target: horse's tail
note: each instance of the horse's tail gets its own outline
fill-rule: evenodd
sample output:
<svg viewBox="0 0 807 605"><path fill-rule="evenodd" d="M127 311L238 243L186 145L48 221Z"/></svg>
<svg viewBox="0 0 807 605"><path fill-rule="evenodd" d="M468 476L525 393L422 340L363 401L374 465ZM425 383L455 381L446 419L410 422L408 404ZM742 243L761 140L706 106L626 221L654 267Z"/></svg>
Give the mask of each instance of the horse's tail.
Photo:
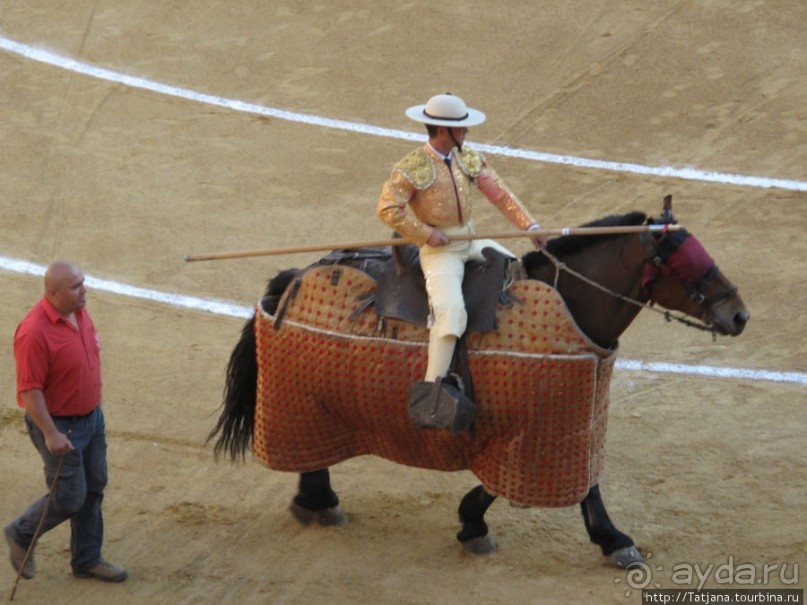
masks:
<svg viewBox="0 0 807 605"><path fill-rule="evenodd" d="M218 436L214 449L214 454L217 459L222 453L228 453L232 460L244 459L247 450L251 449L254 429L254 416L256 404L257 377L258 371L256 356L256 343L254 331L255 317L245 323L240 339L232 353L227 367L222 410L219 419L207 439L207 443Z"/></svg>
<svg viewBox="0 0 807 605"><path fill-rule="evenodd" d="M254 423L257 395L258 364L256 355L255 318L254 315L243 327L241 336L230 357L226 372L226 379L221 414L215 426L208 436L206 444L215 438L214 454L216 458L223 454L228 454L233 461L245 458L246 452L252 448L254 431ZM260 304L270 315L275 313L280 297L288 284L296 274L298 270L287 270L272 279Z"/></svg>

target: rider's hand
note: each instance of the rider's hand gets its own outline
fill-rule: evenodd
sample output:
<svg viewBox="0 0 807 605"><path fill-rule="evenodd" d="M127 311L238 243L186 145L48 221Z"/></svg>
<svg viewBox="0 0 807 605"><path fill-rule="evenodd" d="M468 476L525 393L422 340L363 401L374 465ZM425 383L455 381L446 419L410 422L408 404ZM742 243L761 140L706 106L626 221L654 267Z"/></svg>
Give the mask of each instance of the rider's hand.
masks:
<svg viewBox="0 0 807 605"><path fill-rule="evenodd" d="M444 232L438 228L434 227L432 231L428 238L426 243L430 246L435 247L439 247L444 246L450 243L450 239L446 236Z"/></svg>
<svg viewBox="0 0 807 605"><path fill-rule="evenodd" d="M536 250L546 247L547 243L547 239L546 235L538 234L537 236L531 239L533 245ZM528 228L528 232L540 230L540 224L534 223Z"/></svg>

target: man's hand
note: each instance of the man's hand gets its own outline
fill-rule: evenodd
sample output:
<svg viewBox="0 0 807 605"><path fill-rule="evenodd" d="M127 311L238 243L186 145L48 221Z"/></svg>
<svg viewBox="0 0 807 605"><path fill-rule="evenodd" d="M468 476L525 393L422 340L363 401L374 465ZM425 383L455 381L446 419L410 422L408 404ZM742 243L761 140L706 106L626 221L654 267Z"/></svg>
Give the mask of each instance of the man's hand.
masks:
<svg viewBox="0 0 807 605"><path fill-rule="evenodd" d="M430 246L435 247L439 247L444 246L450 243L450 239L446 236L444 232L438 228L434 227L426 243Z"/></svg>
<svg viewBox="0 0 807 605"><path fill-rule="evenodd" d="M45 438L45 443L48 451L57 456L68 454L74 450L72 444L66 435L57 428L47 408L43 392L38 388L19 392L19 394L28 415L31 419L42 432Z"/></svg>
<svg viewBox="0 0 807 605"><path fill-rule="evenodd" d="M547 243L547 238L544 234L539 234L535 237L531 239L533 245L536 250L546 247ZM536 231L540 231L540 225L536 223L527 228L528 232Z"/></svg>
<svg viewBox="0 0 807 605"><path fill-rule="evenodd" d="M74 450L74 447L66 435L56 430L46 436L46 446L53 455L59 456L68 454Z"/></svg>

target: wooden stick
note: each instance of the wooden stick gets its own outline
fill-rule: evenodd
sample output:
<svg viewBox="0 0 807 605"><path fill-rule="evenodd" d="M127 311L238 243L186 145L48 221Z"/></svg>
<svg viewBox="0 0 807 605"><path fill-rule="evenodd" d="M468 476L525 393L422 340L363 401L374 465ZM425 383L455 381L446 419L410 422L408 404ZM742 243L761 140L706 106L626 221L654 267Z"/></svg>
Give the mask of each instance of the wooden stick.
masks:
<svg viewBox="0 0 807 605"><path fill-rule="evenodd" d="M54 495L58 480L63 466L65 456L63 453L59 458L57 469L50 487L47 500L34 534L19 568L12 591L8 601L13 601L16 593L20 578L31 556L41 531L49 508Z"/></svg>
<svg viewBox="0 0 807 605"><path fill-rule="evenodd" d="M550 229L544 229L529 231L513 231L482 233L450 236L452 241L466 241L484 239L535 238L536 236L597 235L625 234L651 231L660 232L681 230L680 224L662 225L619 226L611 227L585 227ZM325 244L296 246L277 248L186 255L185 262L191 262L209 260L220 260L264 256L362 248L394 246L410 243L406 238L347 242Z"/></svg>

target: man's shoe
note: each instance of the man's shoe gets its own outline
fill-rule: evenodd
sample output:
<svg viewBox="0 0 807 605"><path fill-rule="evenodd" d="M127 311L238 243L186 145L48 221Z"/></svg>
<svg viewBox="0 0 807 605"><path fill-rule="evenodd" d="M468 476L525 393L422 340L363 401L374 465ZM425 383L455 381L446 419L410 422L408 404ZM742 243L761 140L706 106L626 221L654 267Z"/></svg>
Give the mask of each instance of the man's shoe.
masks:
<svg viewBox="0 0 807 605"><path fill-rule="evenodd" d="M25 563L24 568L22 565L28 549L19 544L14 537L11 524L4 529L5 536L10 548L10 560L15 571L19 572L22 566L21 577L25 579L32 579L35 574L35 566L32 553Z"/></svg>
<svg viewBox="0 0 807 605"><path fill-rule="evenodd" d="M92 567L86 569L73 571L73 575L78 578L92 578L107 582L122 582L128 578L128 572L122 567L110 563L102 559L99 563Z"/></svg>

